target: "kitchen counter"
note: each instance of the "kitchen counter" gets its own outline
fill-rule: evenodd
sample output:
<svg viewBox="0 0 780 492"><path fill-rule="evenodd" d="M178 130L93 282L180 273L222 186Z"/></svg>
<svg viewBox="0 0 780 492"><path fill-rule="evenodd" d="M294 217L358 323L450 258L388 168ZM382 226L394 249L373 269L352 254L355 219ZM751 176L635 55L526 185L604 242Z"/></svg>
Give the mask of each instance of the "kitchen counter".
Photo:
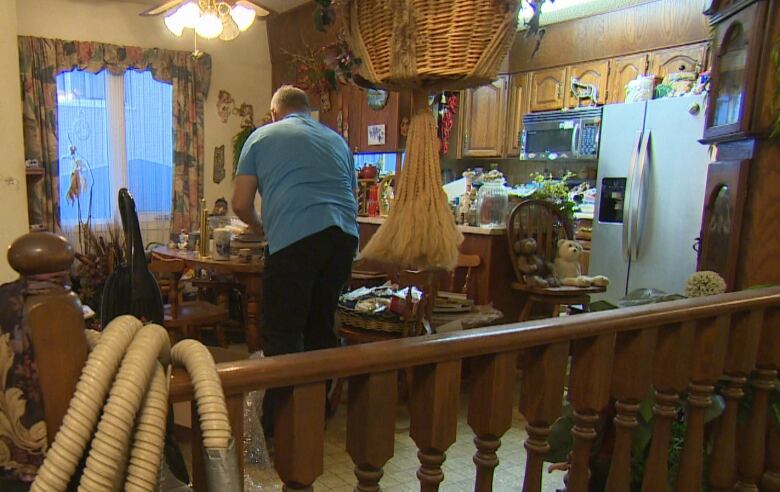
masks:
<svg viewBox="0 0 780 492"><path fill-rule="evenodd" d="M506 228L504 227L487 228L459 225L456 228L463 234L469 234L489 236L506 236ZM385 219L384 217L364 217L360 216L357 220L359 224L365 224L380 225L384 223Z"/></svg>

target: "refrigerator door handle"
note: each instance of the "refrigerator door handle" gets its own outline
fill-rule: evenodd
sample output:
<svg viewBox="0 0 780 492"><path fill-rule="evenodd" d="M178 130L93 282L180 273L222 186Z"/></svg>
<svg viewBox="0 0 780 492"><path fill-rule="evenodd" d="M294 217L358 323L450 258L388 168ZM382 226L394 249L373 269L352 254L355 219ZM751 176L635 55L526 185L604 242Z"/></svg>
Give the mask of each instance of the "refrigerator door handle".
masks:
<svg viewBox="0 0 780 492"><path fill-rule="evenodd" d="M637 135L631 158L628 176L623 199L622 235L622 249L625 262L630 262L630 247L629 236L633 194L633 188L634 178L640 151L640 146L643 136L643 132L639 131Z"/></svg>
<svg viewBox="0 0 780 492"><path fill-rule="evenodd" d="M639 232L641 229L640 219L643 215L640 209L643 205L642 196L646 174L647 162L649 158L649 147L652 133L649 129L644 132L641 146L636 184L636 194L632 196L633 202L631 209L630 257L632 261L637 261L639 253Z"/></svg>

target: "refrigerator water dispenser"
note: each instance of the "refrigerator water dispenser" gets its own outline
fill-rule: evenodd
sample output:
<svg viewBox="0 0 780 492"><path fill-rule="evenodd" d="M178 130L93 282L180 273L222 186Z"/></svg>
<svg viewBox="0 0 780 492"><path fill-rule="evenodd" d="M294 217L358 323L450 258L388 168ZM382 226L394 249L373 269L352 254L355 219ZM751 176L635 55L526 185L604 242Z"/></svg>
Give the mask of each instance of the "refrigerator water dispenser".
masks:
<svg viewBox="0 0 780 492"><path fill-rule="evenodd" d="M608 178L603 178L600 193L600 199L598 220L602 223L623 223L623 209L626 193L626 186L627 178Z"/></svg>

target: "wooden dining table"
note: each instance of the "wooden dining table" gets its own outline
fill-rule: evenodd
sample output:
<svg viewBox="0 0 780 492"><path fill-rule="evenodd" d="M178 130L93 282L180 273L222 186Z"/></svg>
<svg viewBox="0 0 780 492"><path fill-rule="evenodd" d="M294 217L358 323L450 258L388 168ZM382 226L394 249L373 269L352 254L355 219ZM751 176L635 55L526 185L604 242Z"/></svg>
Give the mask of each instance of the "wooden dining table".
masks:
<svg viewBox="0 0 780 492"><path fill-rule="evenodd" d="M153 249L154 254L166 259L179 259L184 261L189 267L203 269L212 272L233 275L243 288L243 300L244 328L249 352L254 353L262 348L260 333L260 322L262 311L262 282L263 262L261 257L253 257L252 262L241 262L237 256L231 256L229 260L215 260L209 256L203 257L196 251L174 249L163 246Z"/></svg>

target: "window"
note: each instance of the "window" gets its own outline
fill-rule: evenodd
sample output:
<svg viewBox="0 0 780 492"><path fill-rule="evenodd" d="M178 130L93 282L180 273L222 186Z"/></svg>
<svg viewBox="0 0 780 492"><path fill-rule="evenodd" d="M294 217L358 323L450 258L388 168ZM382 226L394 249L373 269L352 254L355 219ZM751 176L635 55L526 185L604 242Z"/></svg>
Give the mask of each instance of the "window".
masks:
<svg viewBox="0 0 780 492"><path fill-rule="evenodd" d="M62 227L65 232L75 227L79 218L86 220L89 213L89 190L91 185L91 214L93 225L108 224L118 218L117 193L120 188L127 187L133 195L142 225L147 228L154 222L160 230L167 230L172 204L173 157L172 86L153 79L150 72L137 72L130 70L121 76L113 75L104 70L96 74L80 71L66 72L57 76L58 131L60 166L60 210ZM85 191L78 200L69 199L68 194L73 170L79 165L84 175Z"/></svg>

